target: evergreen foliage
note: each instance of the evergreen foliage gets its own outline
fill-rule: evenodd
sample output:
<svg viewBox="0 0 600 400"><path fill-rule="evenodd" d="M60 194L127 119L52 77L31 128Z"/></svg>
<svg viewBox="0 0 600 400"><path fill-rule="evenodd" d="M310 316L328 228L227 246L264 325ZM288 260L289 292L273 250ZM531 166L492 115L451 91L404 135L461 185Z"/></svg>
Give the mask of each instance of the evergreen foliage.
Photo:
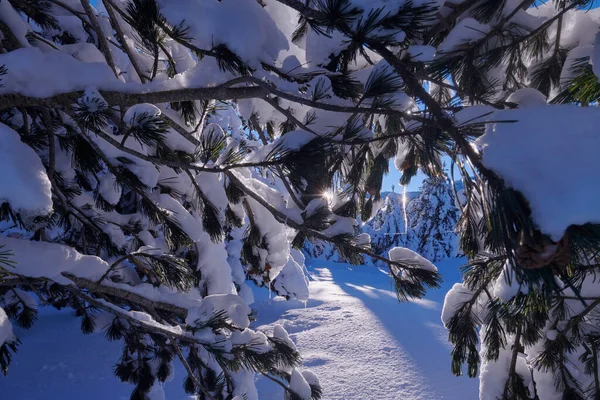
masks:
<svg viewBox="0 0 600 400"><path fill-rule="evenodd" d="M596 220L574 223L556 238L535 217L534 203L486 163L485 150L473 144L492 125L512 122L492 119L496 111L523 108L537 101L595 107L600 95L594 33L571 28L583 20L597 30L599 25L584 15L592 0L550 0L539 14L528 9L535 1L466 0L462 2L315 0L222 1L102 0L100 13L86 0L1 0L0 5L0 164L19 184L0 182L0 247L0 366L5 373L19 345L11 324L34 329L38 305L75 309L84 334L102 329L97 322L106 318L105 337L123 342L123 352L113 371L118 378L133 385L131 399L147 399L151 389L167 379L173 362L183 363L188 374L183 387L200 399L256 398L253 374L263 374L284 388L289 398L318 399L323 392L311 373L300 379L301 355L281 330L269 337L248 327L253 314L247 281L270 287L286 298L307 294L300 258L289 255L308 242L333 246L344 259L361 264L366 256L387 264L399 298L422 297L427 288L439 286L440 276L425 264L391 260L379 254L356 230L356 218L370 219L391 159L402 173L401 184L407 184L420 168L432 187L414 206L415 216L435 211L441 225L452 225L458 214L441 206L450 186L436 183L444 175L442 156L448 156L465 185L458 224L461 251L470 259L463 271L464 281L448 292L443 319L453 346L451 371L481 377L482 398L520 399L531 398L597 399L600 394L598 374L598 293L594 291L600 245L600 226ZM430 251L432 225L419 218L409 223L421 252ZM298 27L291 31L288 16L298 16Z"/></svg>

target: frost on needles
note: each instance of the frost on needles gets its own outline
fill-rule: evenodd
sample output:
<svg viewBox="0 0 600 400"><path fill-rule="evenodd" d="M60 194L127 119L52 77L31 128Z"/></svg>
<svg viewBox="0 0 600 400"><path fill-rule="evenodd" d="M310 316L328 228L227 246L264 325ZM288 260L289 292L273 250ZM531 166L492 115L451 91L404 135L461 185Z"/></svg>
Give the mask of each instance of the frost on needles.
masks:
<svg viewBox="0 0 600 400"><path fill-rule="evenodd" d="M407 185L420 169L433 182L443 176L443 156L450 161L450 178L462 179L458 224L460 251L468 257L463 280L448 292L442 318L454 348L450 361L453 373L480 377L481 399L598 399L600 395L597 261L600 250L600 216L594 201L600 184L596 170L598 77L598 10L587 11L594 1L470 0L459 1L309 0L100 0L93 7L88 0L1 0L0 5L0 237L0 365L6 374L20 344L12 325L35 329L38 307L70 308L80 317L83 334L102 330L107 339L123 342L123 352L113 371L119 379L132 384L132 400L159 396L175 362L186 369L185 390L200 399L258 399L253 377L259 373L283 388L288 399L319 399L323 393L317 376L301 365L301 356L283 328L264 333L252 329L252 283L290 299L306 300L309 288L300 250L305 243L333 245L342 258L359 265L368 257L386 265L400 300L421 296L441 281L435 267L426 259L431 231L426 223L418 225L420 255L399 248L383 255L356 226L373 215L391 159ZM431 198L417 209L426 212L438 203Z"/></svg>

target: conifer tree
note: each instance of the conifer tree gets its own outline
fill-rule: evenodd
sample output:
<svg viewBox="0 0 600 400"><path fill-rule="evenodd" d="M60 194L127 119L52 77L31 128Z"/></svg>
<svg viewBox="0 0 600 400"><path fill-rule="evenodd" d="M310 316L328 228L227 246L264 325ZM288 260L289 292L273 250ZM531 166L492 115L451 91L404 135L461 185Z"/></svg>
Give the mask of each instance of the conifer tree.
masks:
<svg viewBox="0 0 600 400"><path fill-rule="evenodd" d="M435 261L456 257L458 253L458 237L454 230L458 221L459 213L451 186L446 178L437 179L425 179L421 188L421 194L407 205L408 224L407 237L403 247L408 247L430 260Z"/></svg>
<svg viewBox="0 0 600 400"><path fill-rule="evenodd" d="M37 305L76 309L84 334L103 328L108 339L123 341L123 353L114 370L119 379L133 384L132 399L145 399L155 383L165 380L175 359L187 368L186 390L202 399L257 398L252 377L259 373L278 383L291 398L320 398L321 389L313 373L299 370L300 356L283 329L268 337L249 328L251 313L247 279L290 298L302 292L301 257L290 257L290 247L301 248L306 241L333 244L344 259L360 264L365 254L388 265L399 299L422 296L440 277L420 259L402 260L400 251L390 260L372 251L364 237L355 236L356 217L369 218L392 157L406 185L419 169L433 179L443 176L441 155L447 155L465 183L459 225L461 251L469 258L463 281L448 293L442 317L453 345L452 371L480 377L483 399L597 399L600 394L598 374L598 292L594 286L600 243L600 219L595 202L596 162L599 85L596 34L600 25L585 12L592 0L554 0L536 8L533 0L398 1L326 0L230 0L226 1L102 0L96 10L88 0L1 0L0 5L0 159L6 179L1 181L0 366L6 371L19 346L11 324L35 328ZM109 315L110 325L98 326Z"/></svg>
<svg viewBox="0 0 600 400"><path fill-rule="evenodd" d="M392 192L383 199L383 205L374 215L370 220L366 221L363 227L363 231L369 234L371 238L371 248L378 254L386 254L392 247L407 247L408 223L407 205L406 205L402 195Z"/></svg>
<svg viewBox="0 0 600 400"><path fill-rule="evenodd" d="M289 399L320 399L322 390L314 374L301 368L301 356L281 326L268 336L250 328L252 295L247 282L270 288L282 297L306 300L308 292L302 257L296 250L307 241L332 244L349 261L360 263L372 251L355 237L355 214L364 192L364 160L372 158L367 121L380 113L401 114L388 103L377 104L372 100L389 92L385 87L392 73L366 68L368 86L349 76L325 69L302 68L293 56L282 63L279 54L291 45L264 4L250 1L218 2L176 2L153 0L102 0L95 9L88 0L4 0L0 1L0 157L6 179L0 183L0 247L0 367L7 374L20 344L11 326L35 329L38 307L71 308L81 320L82 333L102 331L108 340L122 342L123 351L113 370L117 378L132 385L131 399L146 399L161 391L176 361L186 367L185 390L200 399L257 399L253 375L260 374L282 387ZM438 286L438 273L399 261L386 260L396 280L399 295L424 293L426 288ZM328 190L340 192L336 205L321 201ZM341 116L333 130L327 121ZM343 101L332 106L332 96Z"/></svg>

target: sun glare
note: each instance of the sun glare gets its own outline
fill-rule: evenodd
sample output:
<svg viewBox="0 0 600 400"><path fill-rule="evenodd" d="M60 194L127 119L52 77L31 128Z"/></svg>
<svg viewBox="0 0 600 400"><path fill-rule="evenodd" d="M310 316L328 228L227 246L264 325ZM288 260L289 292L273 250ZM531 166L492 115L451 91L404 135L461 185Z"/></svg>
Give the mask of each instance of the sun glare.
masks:
<svg viewBox="0 0 600 400"><path fill-rule="evenodd" d="M322 193L322 197L326 200L328 204L331 204L333 201L335 196L333 192L328 191Z"/></svg>

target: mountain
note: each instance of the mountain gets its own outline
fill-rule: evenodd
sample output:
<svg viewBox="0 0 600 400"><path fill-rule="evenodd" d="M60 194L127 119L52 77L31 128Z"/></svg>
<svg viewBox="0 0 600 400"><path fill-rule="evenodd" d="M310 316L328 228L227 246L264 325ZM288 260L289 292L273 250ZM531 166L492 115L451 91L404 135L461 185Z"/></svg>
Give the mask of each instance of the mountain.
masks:
<svg viewBox="0 0 600 400"><path fill-rule="evenodd" d="M408 192L404 193L390 192L383 192L380 204L375 204L372 218L362 224L361 229L362 233L367 233L371 238L371 247L376 253L387 257L388 251L394 247L406 247L434 262L459 256L458 237L454 230L459 218L459 212L450 182L446 180L425 179L420 192ZM306 257L312 259L324 259L337 262L344 261L329 243L319 243L315 244L307 243L303 249ZM462 187L458 182L457 189L460 195Z"/></svg>

